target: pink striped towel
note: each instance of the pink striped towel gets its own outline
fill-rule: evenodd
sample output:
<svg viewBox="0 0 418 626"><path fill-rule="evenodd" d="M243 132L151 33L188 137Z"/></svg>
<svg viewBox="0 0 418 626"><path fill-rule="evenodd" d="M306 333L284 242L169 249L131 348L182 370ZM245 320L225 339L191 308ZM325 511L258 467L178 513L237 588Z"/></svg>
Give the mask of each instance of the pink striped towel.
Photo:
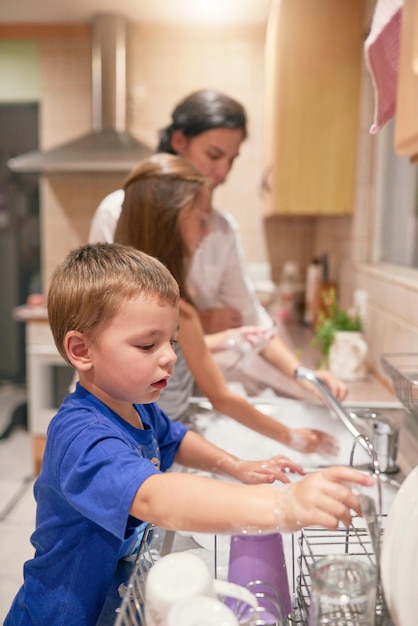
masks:
<svg viewBox="0 0 418 626"><path fill-rule="evenodd" d="M399 56L400 30L403 0L378 0L376 6L372 22L371 29L364 46L365 60L373 82L375 97L374 121L369 131L373 134L377 133L384 125L394 117L396 109L396 98Z"/></svg>

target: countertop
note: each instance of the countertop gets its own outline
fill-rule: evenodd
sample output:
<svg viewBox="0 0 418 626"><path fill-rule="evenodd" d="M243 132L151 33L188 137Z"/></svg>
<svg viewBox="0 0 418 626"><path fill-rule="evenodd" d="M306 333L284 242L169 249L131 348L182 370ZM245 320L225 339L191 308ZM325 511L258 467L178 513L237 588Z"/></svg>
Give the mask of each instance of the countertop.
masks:
<svg viewBox="0 0 418 626"><path fill-rule="evenodd" d="M398 404L397 398L392 390L371 372L369 372L364 380L353 382L346 382L348 390L347 402L353 403L376 402L390 403L393 402ZM312 329L304 324L293 322L285 323L284 330L288 335L290 344L305 366L315 370L319 367L320 355L318 348L312 345L313 333Z"/></svg>
<svg viewBox="0 0 418 626"><path fill-rule="evenodd" d="M37 321L48 322L47 309L46 305L37 306L21 305L14 308L12 312L15 320L26 322Z"/></svg>
<svg viewBox="0 0 418 626"><path fill-rule="evenodd" d="M384 383L370 371L364 380L355 382L346 382L348 389L347 399L343 402L343 406L354 408L358 407L375 409L391 415L397 420L400 426L398 461L402 475L406 476L418 463L418 416L408 413L400 402L388 383ZM285 330L288 334L290 343L305 365L313 369L317 369L320 359L320 355L318 349L312 345L313 332L311 328L300 323L292 323L285 324Z"/></svg>

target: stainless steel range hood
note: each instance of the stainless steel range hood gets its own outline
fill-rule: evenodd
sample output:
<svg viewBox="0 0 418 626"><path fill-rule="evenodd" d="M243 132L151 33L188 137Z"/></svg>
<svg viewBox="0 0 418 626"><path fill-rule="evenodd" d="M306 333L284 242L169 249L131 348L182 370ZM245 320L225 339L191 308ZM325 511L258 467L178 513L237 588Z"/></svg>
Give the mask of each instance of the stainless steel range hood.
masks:
<svg viewBox="0 0 418 626"><path fill-rule="evenodd" d="M93 105L93 129L91 133L47 151L32 151L9 160L8 167L15 172L42 173L46 174L61 173L129 172L142 159L153 153L152 149L139 141L126 131L126 22L124 18L110 14L98 14L93 19L92 63Z"/></svg>

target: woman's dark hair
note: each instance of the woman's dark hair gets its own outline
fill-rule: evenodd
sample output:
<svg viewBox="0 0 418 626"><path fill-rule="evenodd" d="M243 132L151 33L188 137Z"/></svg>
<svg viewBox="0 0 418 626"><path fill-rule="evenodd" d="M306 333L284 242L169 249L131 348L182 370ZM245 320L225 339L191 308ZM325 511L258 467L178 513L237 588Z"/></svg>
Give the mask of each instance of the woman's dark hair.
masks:
<svg viewBox="0 0 418 626"><path fill-rule="evenodd" d="M175 154L171 144L172 131L181 130L186 137L194 137L206 131L219 128L236 129L242 130L245 138L247 134L247 122L245 109L241 104L232 98L220 92L213 90L202 90L193 93L180 102L175 108L172 114L172 123L160 131L157 152L163 152Z"/></svg>

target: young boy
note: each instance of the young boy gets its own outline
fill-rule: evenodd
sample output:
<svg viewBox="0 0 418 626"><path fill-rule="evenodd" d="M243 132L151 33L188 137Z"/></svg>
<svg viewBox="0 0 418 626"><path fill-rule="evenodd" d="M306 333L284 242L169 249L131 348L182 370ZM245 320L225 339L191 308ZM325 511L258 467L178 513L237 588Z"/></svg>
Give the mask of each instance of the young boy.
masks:
<svg viewBox="0 0 418 626"><path fill-rule="evenodd" d="M155 403L170 378L176 358L172 347L177 333L179 293L177 284L169 272L159 261L131 248L114 244L85 245L70 253L52 276L48 297L48 317L57 347L62 356L77 369L79 380L75 392L67 397L49 426L42 468L34 488L37 505L36 529L32 537L36 555L24 566L24 581L6 618L5 626L43 624L89 626L96 624L120 559L130 554L134 548L143 522L152 522L166 529L234 533L244 530L251 532L291 531L316 523L333 529L339 521L349 524L352 509L360 513L358 499L343 482L371 485L372 479L350 468L331 468L280 488L256 483L289 482L286 469L303 475L302 469L284 456L258 462L243 461L212 445L180 423L172 423ZM165 472L175 461L185 466L230 476L249 485L239 485L180 472Z"/></svg>

